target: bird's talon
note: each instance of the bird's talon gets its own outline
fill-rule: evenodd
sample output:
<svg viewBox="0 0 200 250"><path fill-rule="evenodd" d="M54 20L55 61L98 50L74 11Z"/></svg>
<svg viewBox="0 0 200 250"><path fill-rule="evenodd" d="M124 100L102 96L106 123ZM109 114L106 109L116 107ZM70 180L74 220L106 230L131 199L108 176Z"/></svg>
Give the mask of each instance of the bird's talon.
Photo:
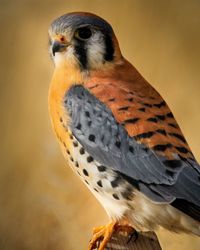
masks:
<svg viewBox="0 0 200 250"><path fill-rule="evenodd" d="M135 229L133 229L134 231L133 232L129 234L127 244L131 241L133 240L134 243L138 238L139 234L138 233Z"/></svg>
<svg viewBox="0 0 200 250"><path fill-rule="evenodd" d="M110 239L112 236L112 234L115 229L115 227L116 223L114 222L106 226L103 226L93 229L93 236L89 244L89 250L97 249L100 250L104 250L107 243Z"/></svg>
<svg viewBox="0 0 200 250"><path fill-rule="evenodd" d="M105 226L101 226L93 228L93 234L95 234L102 230Z"/></svg>

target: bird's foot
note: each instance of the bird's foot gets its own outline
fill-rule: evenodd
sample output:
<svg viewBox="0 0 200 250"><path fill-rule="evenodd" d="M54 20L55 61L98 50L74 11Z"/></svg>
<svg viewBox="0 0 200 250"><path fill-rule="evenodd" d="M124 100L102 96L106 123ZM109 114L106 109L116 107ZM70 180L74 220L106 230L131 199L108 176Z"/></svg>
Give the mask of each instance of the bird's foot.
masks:
<svg viewBox="0 0 200 250"><path fill-rule="evenodd" d="M110 224L103 226L99 226L101 227L94 228L93 232L93 236L89 244L89 249L87 250L92 250L97 248L99 250L104 250L108 241L110 240L117 224L116 222L111 222Z"/></svg>
<svg viewBox="0 0 200 250"><path fill-rule="evenodd" d="M110 240L112 236L113 232L121 232L125 233L128 237L127 244L132 240L137 240L138 236L138 234L136 230L131 226L126 224L120 224L116 222L113 222L105 226L103 226L97 227L93 229L93 236L90 242L88 250L98 249L99 250L104 250L106 246L106 245Z"/></svg>
<svg viewBox="0 0 200 250"><path fill-rule="evenodd" d="M126 234L128 236L127 245L131 240L136 241L138 237L138 233L132 226L128 225L124 224L126 225L120 225L120 224L116 226L116 228L118 232L122 232Z"/></svg>

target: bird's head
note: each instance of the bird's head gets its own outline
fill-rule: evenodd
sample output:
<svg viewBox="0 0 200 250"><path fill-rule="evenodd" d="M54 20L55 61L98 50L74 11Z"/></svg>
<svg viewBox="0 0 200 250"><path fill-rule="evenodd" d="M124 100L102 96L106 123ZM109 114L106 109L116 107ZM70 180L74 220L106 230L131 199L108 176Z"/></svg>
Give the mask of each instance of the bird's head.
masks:
<svg viewBox="0 0 200 250"><path fill-rule="evenodd" d="M99 68L106 64L111 66L115 62L120 61L121 55L118 43L113 31L112 27L106 21L99 17L93 14L87 13L78 12L66 14L60 17L53 21L49 29L50 52L56 67L58 67L64 63L71 66L78 68L82 71L87 71Z"/></svg>

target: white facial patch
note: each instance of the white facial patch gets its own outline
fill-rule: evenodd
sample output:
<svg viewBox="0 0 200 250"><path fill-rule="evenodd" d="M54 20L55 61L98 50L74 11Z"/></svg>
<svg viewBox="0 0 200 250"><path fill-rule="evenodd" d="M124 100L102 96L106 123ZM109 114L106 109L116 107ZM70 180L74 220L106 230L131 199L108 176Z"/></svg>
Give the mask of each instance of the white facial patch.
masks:
<svg viewBox="0 0 200 250"><path fill-rule="evenodd" d="M60 67L58 66L63 64L65 60L65 56L63 52L61 53L62 52L58 52L54 54L56 55L53 56L53 62L54 60L55 67Z"/></svg>
<svg viewBox="0 0 200 250"><path fill-rule="evenodd" d="M56 67L59 67L64 64L67 64L68 67L73 67L77 65L78 65L78 61L76 57L74 52L74 48L71 46L70 46L66 48L66 51L59 52L55 53L55 57L54 55L53 59Z"/></svg>
<svg viewBox="0 0 200 250"><path fill-rule="evenodd" d="M89 41L88 40L87 47L87 55L88 63L91 69L92 68L97 68L101 67L104 61L105 45L103 36L101 32L97 31L95 31L93 35Z"/></svg>

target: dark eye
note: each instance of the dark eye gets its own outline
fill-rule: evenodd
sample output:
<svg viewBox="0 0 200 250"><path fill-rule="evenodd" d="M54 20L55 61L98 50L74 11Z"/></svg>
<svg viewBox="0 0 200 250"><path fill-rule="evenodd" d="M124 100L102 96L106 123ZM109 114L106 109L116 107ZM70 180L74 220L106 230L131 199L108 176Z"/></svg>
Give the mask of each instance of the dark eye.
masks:
<svg viewBox="0 0 200 250"><path fill-rule="evenodd" d="M76 37L81 40L87 40L92 36L92 32L90 28L86 27L81 28L77 29L76 33L75 34Z"/></svg>

